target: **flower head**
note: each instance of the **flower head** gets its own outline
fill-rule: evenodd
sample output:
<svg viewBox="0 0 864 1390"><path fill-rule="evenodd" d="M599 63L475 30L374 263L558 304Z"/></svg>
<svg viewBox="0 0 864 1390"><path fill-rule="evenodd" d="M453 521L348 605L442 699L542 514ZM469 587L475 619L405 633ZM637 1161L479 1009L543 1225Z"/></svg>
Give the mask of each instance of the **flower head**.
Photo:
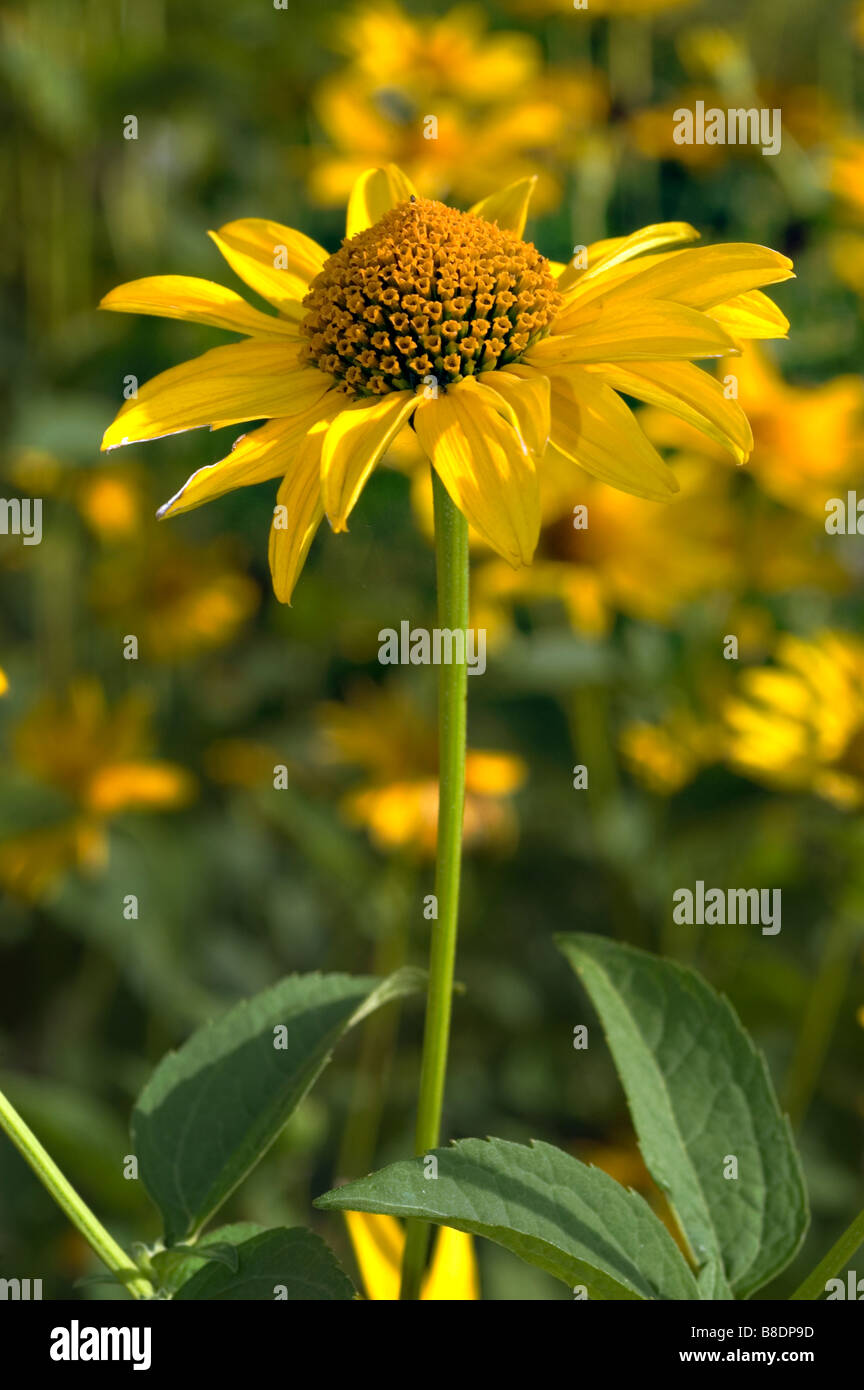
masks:
<svg viewBox="0 0 864 1390"><path fill-rule="evenodd" d="M435 853L439 791L436 725L412 702L404 690L360 686L346 702L328 702L319 713L328 755L333 761L360 767L365 774L364 782L345 797L342 808L348 822L366 827L375 845L384 851L404 850L425 858ZM468 848L508 845L514 840L517 828L512 799L527 777L527 768L518 756L501 751L469 749L466 755L466 791L463 835Z"/></svg>
<svg viewBox="0 0 864 1390"><path fill-rule="evenodd" d="M240 332L248 341L217 348L148 382L125 404L103 439L103 449L193 428L265 419L262 427L241 437L227 458L195 473L160 514L183 512L239 486L281 476L270 540L270 561L276 595L288 602L323 515L342 532L370 474L408 422L453 500L488 544L515 567L531 562L540 529L540 472L547 461L578 467L619 489L650 500L666 500L679 488L674 475L637 425L620 393L664 408L697 427L743 462L753 444L747 417L717 381L690 362L737 352L740 339L783 335L789 324L759 288L792 275L789 259L769 249L745 244L688 249L697 232L685 223L664 224L596 244L567 266L548 262L523 236L533 180L522 180L463 213L418 196L405 176L392 166L362 175L349 200L346 241L332 256L300 232L261 219L231 223L212 236L234 270L278 310L275 316L250 307L240 296L208 281L171 276L135 281L106 295L102 307L189 319Z"/></svg>
<svg viewBox="0 0 864 1390"><path fill-rule="evenodd" d="M177 764L149 756L151 710L147 701L132 693L110 709L100 684L82 677L65 692L48 695L34 705L13 732L12 747L17 766L34 781L54 790L67 803L67 812L60 820L0 840L0 882L9 892L33 901L46 894L70 867L95 870L105 865L108 849L106 826L126 811L161 811L183 807L196 793L193 776Z"/></svg>
<svg viewBox="0 0 864 1390"><path fill-rule="evenodd" d="M809 791L843 808L857 808L864 804L864 645L859 638L837 631L826 631L809 640L787 635L778 644L776 665L742 673L739 694L729 700L725 713L729 731L729 760L734 767L758 780L787 791Z"/></svg>

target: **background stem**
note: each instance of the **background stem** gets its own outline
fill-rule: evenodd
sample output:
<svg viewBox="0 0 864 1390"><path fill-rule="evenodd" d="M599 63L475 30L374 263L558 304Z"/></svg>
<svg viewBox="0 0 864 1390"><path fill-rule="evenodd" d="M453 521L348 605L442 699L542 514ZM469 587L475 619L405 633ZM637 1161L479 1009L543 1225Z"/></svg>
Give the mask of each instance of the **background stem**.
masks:
<svg viewBox="0 0 864 1390"><path fill-rule="evenodd" d="M36 1137L2 1092L0 1092L0 1125L61 1209L108 1268L136 1299L153 1297L152 1286L129 1257L105 1229L68 1181Z"/></svg>
<svg viewBox="0 0 864 1390"><path fill-rule="evenodd" d="M439 666L439 798L435 887L439 915L433 925L415 1144L416 1154L423 1155L439 1143L448 1048L457 935L465 783L467 664ZM439 627L466 631L469 618L468 524L433 471ZM418 1299L429 1240L429 1224L410 1220L407 1225L400 1298Z"/></svg>
<svg viewBox="0 0 864 1390"><path fill-rule="evenodd" d="M790 1301L801 1300L816 1301L825 1291L827 1281L837 1276L845 1267L864 1242L864 1211L863 1209L801 1286L791 1296Z"/></svg>

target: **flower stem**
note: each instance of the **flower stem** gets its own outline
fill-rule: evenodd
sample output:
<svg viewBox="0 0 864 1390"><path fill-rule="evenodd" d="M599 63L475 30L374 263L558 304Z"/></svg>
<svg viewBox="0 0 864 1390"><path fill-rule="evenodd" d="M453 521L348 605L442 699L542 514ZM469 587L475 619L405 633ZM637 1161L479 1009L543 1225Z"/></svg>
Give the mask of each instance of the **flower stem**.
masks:
<svg viewBox="0 0 864 1390"><path fill-rule="evenodd" d="M817 1301L825 1291L827 1281L835 1277L848 1263L864 1243L864 1210L862 1210L804 1282L790 1297L790 1301Z"/></svg>
<svg viewBox="0 0 864 1390"><path fill-rule="evenodd" d="M415 1144L416 1154L423 1155L439 1143L448 1049L457 936L465 782L467 686L467 664L441 664L439 672L439 798L435 884L438 917L433 926ZM443 629L468 631L469 560L467 523L433 470L433 481L439 626ZM428 1224L410 1220L407 1225L400 1298L410 1300L419 1298L429 1239Z"/></svg>
<svg viewBox="0 0 864 1390"><path fill-rule="evenodd" d="M36 1137L2 1092L0 1092L0 1125L59 1206L107 1267L136 1299L152 1298L153 1288L134 1263L102 1225L68 1181Z"/></svg>

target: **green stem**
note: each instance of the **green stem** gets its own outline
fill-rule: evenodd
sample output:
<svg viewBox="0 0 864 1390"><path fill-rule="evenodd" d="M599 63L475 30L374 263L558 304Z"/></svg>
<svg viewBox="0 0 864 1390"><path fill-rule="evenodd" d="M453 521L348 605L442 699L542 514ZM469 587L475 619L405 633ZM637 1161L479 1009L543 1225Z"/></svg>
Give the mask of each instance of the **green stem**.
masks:
<svg viewBox="0 0 864 1390"><path fill-rule="evenodd" d="M52 1197L107 1267L137 1300L153 1297L152 1286L94 1215L68 1181L36 1137L2 1092L0 1092L0 1125Z"/></svg>
<svg viewBox="0 0 864 1390"><path fill-rule="evenodd" d="M805 1280L798 1290L791 1295L790 1301L816 1301L825 1291L827 1282L845 1268L864 1242L864 1210L862 1210L822 1260Z"/></svg>
<svg viewBox="0 0 864 1390"><path fill-rule="evenodd" d="M432 934L415 1146L416 1154L423 1155L439 1143L449 1037L457 937L465 779L467 687L467 664L441 664L439 680L439 801L435 885L438 915ZM433 471L439 627L467 632L469 616L468 524ZM428 1224L411 1220L407 1226L400 1298L419 1299L429 1240Z"/></svg>
<svg viewBox="0 0 864 1390"><path fill-rule="evenodd" d="M808 991L807 1004L785 1087L785 1106L794 1127L799 1128L807 1112L830 1046L836 1022L848 982L849 959L854 947L854 926L841 912L835 919L829 931L821 953L821 962L814 981Z"/></svg>

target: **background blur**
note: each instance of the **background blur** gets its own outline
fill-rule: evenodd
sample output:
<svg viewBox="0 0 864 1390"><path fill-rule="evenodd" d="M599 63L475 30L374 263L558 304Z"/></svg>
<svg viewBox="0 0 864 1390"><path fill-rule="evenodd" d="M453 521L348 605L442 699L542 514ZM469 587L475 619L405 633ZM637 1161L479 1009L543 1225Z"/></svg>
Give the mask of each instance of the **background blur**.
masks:
<svg viewBox="0 0 864 1390"><path fill-rule="evenodd" d="M120 281L161 273L200 275L240 288L205 232L237 217L273 217L338 247L350 179L367 166L395 159L432 195L465 205L527 172L540 175L531 239L560 261L577 246L663 219L692 221L707 240L759 240L794 256L798 278L776 291L792 335L734 364L757 449L741 471L669 419L645 412L646 427L680 472L680 499L665 509L575 478L565 505L552 500L536 567L515 576L478 545L473 562L473 621L489 629L489 670L470 684L468 845L446 1133L553 1141L661 1202L638 1158L621 1089L596 1024L588 1054L573 1054L572 1028L592 1015L551 940L558 930L603 932L695 965L729 997L763 1048L799 1132L815 1216L805 1252L768 1294L787 1294L863 1204L864 665L861 537L826 534L825 504L861 478L864 128L855 100L864 66L864 6L593 0L585 12L562 0L468 6L244 0L220 7L203 0L12 0L0 16L4 435L0 492L43 500L43 543L1 535L0 1082L120 1241L159 1234L141 1184L122 1179L130 1105L154 1064L203 1020L292 970L382 971L426 956L434 810L434 671L378 666L379 628L435 624L426 481L403 444L366 489L347 536L319 535L290 610L272 599L265 552L276 485L246 489L163 525L153 514L195 468L223 456L234 435L197 432L101 456L97 447L131 373L140 380L228 339L215 328L95 312L99 297ZM224 1218L314 1224L351 1260L341 1225L311 1213L312 1196L410 1151L422 1009L410 1003L350 1038L280 1141L225 1211ZM105 1297L91 1255L4 1140L0 1145L0 1261L4 1273L44 1278L44 1297ZM709 886L782 888L782 932L672 924L672 893L701 879ZM674 145L672 111L701 99L708 105L782 108L783 150ZM479 1250L485 1298L557 1298L566 1290L487 1244ZM573 790L573 766L590 765L589 791ZM588 531L572 529L573 504L589 506ZM739 636L739 661L723 659L725 635ZM439 140L423 140L425 115L438 116ZM127 116L138 117L138 140L122 137ZM123 659L127 636L138 637L138 660Z"/></svg>

